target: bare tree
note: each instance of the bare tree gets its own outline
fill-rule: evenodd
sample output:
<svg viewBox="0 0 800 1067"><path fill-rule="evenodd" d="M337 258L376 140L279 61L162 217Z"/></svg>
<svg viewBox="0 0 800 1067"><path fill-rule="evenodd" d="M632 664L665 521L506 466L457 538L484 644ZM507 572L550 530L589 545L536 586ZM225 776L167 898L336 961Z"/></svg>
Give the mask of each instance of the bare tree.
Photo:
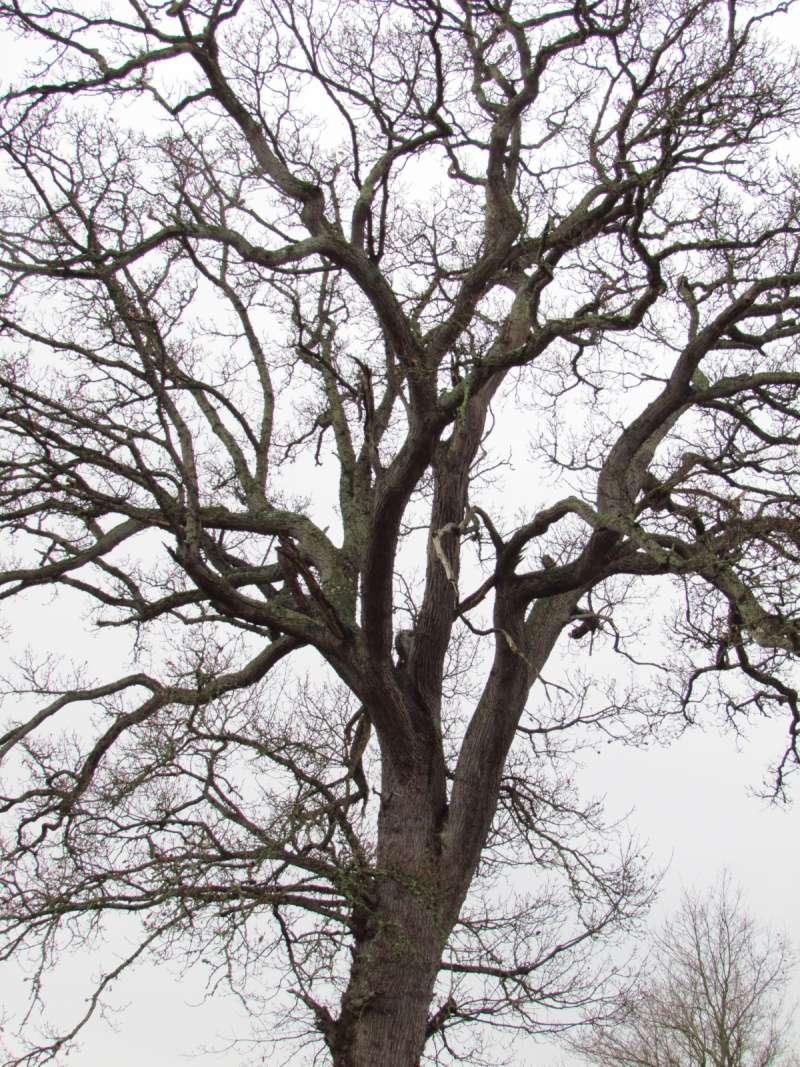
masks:
<svg viewBox="0 0 800 1067"><path fill-rule="evenodd" d="M770 1067L797 1062L790 1049L790 1020L785 1009L785 992L793 960L784 937L757 926L744 909L741 893L733 890L725 876L708 897L685 894L680 908L649 945L646 972L624 1003L617 1021L598 1025L588 1036L572 1044L592 1063L617 1067Z"/></svg>
<svg viewBox="0 0 800 1067"><path fill-rule="evenodd" d="M115 911L142 917L142 943L97 986L90 1013L122 966L152 952L214 965L258 1010L258 972L277 953L294 1014L286 1028L336 1067L411 1067L423 1058L480 1060L475 1023L516 1034L569 1025L579 1008L599 1012L613 985L591 961L590 947L636 919L650 894L638 852L615 839L597 806L577 801L568 764L575 746L642 735L717 709L738 729L749 713L783 715L789 736L773 780L779 793L797 760L798 491L799 177L779 149L798 124L798 65L769 27L789 7L732 0L186 0L6 0L0 18L30 61L27 79L5 96L0 244L2 597L44 617L37 591L60 592L90 626L130 634L129 667L116 676L104 655L71 667L50 648L21 657L5 688L15 694L0 749L4 759L1 919L3 957L38 951L34 998L46 966ZM34 1066L58 1055L77 1031L34 1041L11 1059ZM675 635L670 654L651 653L663 622ZM592 651L621 657L609 670Z"/></svg>

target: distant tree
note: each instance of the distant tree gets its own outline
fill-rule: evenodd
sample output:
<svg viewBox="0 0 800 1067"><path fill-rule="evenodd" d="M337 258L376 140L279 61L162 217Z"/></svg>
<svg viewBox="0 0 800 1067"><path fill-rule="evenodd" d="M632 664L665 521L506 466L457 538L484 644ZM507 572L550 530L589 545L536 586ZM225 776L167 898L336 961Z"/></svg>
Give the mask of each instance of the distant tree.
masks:
<svg viewBox="0 0 800 1067"><path fill-rule="evenodd" d="M104 976L87 1010L95 1010L121 968L151 952L208 967L263 1015L268 960L282 968L284 999L278 1036L315 1045L298 1054L344 1067L413 1067L423 1057L479 1063L479 1023L517 1035L566 1025L613 993L590 949L637 918L650 890L638 852L607 835L599 807L576 799L569 756L576 746L649 736L668 715L679 723L718 709L737 727L749 713L783 715L789 737L774 780L779 791L797 760L798 701L792 672L800 642L800 372L800 182L778 146L799 127L798 63L776 37L787 4L702 0L0 0L0 18L29 74L4 100L0 213L0 519L4 548L0 585L13 625L34 611L42 648L21 654L7 682L0 901L1 954L40 961L30 989L41 1000L43 972L117 913L142 917L141 944ZM68 661L84 624L130 637L119 669L102 644ZM11 1060L33 1066L61 1056L75 1030L15 1047ZM41 596L59 592L76 624L53 634ZM677 635L664 653L662 623Z"/></svg>
<svg viewBox="0 0 800 1067"><path fill-rule="evenodd" d="M745 912L741 892L732 890L728 878L723 878L708 897L686 894L676 915L667 922L650 946L640 979L627 997L616 1021L596 1024L589 1035L573 1043L574 1048L599 1067L785 1067L798 1064L784 997L794 959L785 938L757 925Z"/></svg>

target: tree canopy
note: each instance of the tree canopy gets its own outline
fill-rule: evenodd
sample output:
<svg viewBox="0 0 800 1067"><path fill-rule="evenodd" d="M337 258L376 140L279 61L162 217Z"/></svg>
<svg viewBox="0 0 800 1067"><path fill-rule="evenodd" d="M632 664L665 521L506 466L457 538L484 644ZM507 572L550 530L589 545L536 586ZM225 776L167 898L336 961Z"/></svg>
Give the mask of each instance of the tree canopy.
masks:
<svg viewBox="0 0 800 1067"><path fill-rule="evenodd" d="M480 1032L541 1033L603 1010L615 977L593 960L592 948L636 920L651 894L640 853L576 794L569 756L582 745L641 738L719 713L737 729L751 715L778 715L787 733L771 779L779 795L798 761L799 479L800 183L789 151L800 117L799 62L778 36L789 5L726 0L62 0L0 0L0 21L28 67L3 100L0 220L0 591L11 627L33 611L44 642L18 659L3 688L15 695L1 736L0 958L34 953L41 973L115 911L141 916L142 940L127 963L155 951L213 967L260 1013L259 976L268 958L279 961L287 1006L281 1029L336 1067L409 1067L423 1061L480 1063ZM127 635L123 668L47 629L42 593L58 593L91 630ZM35 1067L57 1057L78 1031L29 1039L8 1061ZM102 977L87 1012L101 1001L118 968Z"/></svg>

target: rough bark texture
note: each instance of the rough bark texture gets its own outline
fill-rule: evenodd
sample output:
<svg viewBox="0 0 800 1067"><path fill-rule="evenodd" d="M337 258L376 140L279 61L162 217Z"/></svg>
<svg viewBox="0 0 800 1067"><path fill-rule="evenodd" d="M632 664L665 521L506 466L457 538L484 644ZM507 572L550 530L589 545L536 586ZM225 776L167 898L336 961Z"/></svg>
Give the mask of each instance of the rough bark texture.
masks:
<svg viewBox="0 0 800 1067"><path fill-rule="evenodd" d="M334 1063L343 1067L365 1067L369 1064L406 1065L417 1064L426 1040L429 1008L443 949L457 915L461 901L443 876L440 835L444 812L434 810L429 782L383 781L388 794L381 801L378 879L374 902L363 930L356 929L351 975L343 1000L334 1049ZM469 881L462 877L463 897Z"/></svg>

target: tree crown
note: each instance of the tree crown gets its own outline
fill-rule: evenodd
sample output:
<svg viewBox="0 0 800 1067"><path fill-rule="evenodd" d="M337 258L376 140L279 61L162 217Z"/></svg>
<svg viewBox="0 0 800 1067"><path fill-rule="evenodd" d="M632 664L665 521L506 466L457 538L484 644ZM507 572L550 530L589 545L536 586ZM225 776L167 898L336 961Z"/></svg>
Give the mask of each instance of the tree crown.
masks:
<svg viewBox="0 0 800 1067"><path fill-rule="evenodd" d="M778 146L798 126L797 59L768 33L787 3L491 0L204 0L62 4L0 3L0 19L30 53L28 77L5 95L0 243L0 523L6 536L0 596L23 603L44 588L89 605L89 625L131 635L129 670L65 668L51 656L25 659L7 688L38 699L29 712L16 706L4 735L2 952L38 945L46 964L58 939L118 910L144 916L142 951L181 942L199 958L212 940L230 974L262 959L265 944L284 954L302 1035L310 1025L337 1067L478 1054L452 1036L479 1022L537 1032L574 1021L569 1012L610 995L588 960L589 945L634 921L650 894L635 847L606 848L601 808L578 801L567 766L571 750L596 738L631 740L716 707L736 727L750 714L784 714L789 736L774 777L779 794L797 761L798 545L798 175ZM613 686L592 651L618 654L638 680ZM499 873L518 864L539 880L510 897ZM648 651L647 624L671 623L672 652ZM43 1064L64 1047L63 1034L12 1061Z"/></svg>

